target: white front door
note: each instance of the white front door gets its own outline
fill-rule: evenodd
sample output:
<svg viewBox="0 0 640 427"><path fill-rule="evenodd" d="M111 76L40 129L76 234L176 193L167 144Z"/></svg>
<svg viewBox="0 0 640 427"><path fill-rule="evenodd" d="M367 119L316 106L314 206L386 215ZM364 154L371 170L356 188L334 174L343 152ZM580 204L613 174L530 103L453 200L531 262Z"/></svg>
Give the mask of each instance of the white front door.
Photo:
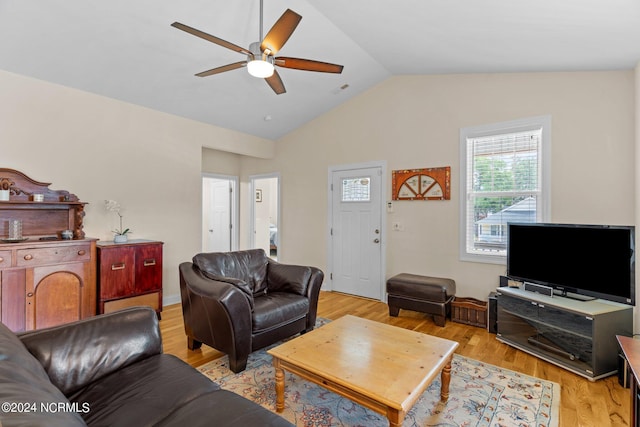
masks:
<svg viewBox="0 0 640 427"><path fill-rule="evenodd" d="M382 209L381 196L382 167L375 166L331 171L331 270L332 290L382 300L384 294L382 285L383 271L382 258L383 254L382 245L383 234L381 213Z"/></svg>

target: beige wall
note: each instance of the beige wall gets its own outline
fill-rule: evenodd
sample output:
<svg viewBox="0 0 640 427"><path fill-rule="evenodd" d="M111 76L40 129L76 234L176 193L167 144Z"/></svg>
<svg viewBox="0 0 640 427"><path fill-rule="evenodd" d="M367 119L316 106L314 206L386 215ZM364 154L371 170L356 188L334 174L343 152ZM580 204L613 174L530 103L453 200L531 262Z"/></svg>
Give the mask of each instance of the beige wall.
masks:
<svg viewBox="0 0 640 427"><path fill-rule="evenodd" d="M395 169L452 166L452 200L435 202L395 202L395 213L387 215L387 224L403 222L404 232L387 231L387 276L402 272L447 276L458 281L458 295L484 298L495 286L505 267L458 261L459 128L545 114L552 115L552 221L564 222L635 224L635 133L634 120L638 120L635 83L639 70L617 72L407 76L393 77L284 137L276 143L142 108L110 99L0 71L0 165L20 170L35 179L53 183L52 188L69 190L88 203L85 229L88 235L109 240L118 217L103 209L103 199L117 199L124 207L125 225L135 230L132 237L165 240L165 297L178 301L177 265L200 250L201 172L228 173L215 163L228 155L218 153L219 159L204 159L202 147L241 154L241 230L248 230L248 176L276 172L281 175L282 215L279 227L284 262L311 264L327 269L327 175L329 166L381 160L388 162L387 191L390 195L390 171ZM246 247L249 238L243 233L240 247Z"/></svg>
<svg viewBox="0 0 640 427"><path fill-rule="evenodd" d="M104 199L115 199L123 206L124 226L133 229L132 238L156 239L164 241L164 301L179 302L178 264L190 258L201 249L201 192L202 146L259 156L273 156L274 142L207 125L76 90L0 71L0 166L19 170L36 180L52 183L51 188L68 190L87 203L84 225L87 236L108 240L112 239L111 230L117 227L117 215L104 210Z"/></svg>
<svg viewBox="0 0 640 427"><path fill-rule="evenodd" d="M231 176L240 176L241 172L242 156L238 154L213 149L203 148L202 151L202 172L207 173L217 174Z"/></svg>
<svg viewBox="0 0 640 427"><path fill-rule="evenodd" d="M327 175L329 166L380 160L387 160L388 172L385 181L389 198L391 193L391 171L397 169L452 166L452 196L450 201L412 202L394 202L395 212L387 215L386 277L402 272L451 277L457 281L458 295L484 299L498 285L498 276L505 273L504 266L459 261L459 130L463 127L549 114L552 118L552 169L551 220L558 222L629 224L635 223L634 176L634 73L630 71L606 72L418 76L393 77L279 140L274 160L244 159L243 172L247 174L278 170L282 177L282 222L280 226L283 262L308 263L327 269ZM391 231L391 222L402 222L405 231Z"/></svg>

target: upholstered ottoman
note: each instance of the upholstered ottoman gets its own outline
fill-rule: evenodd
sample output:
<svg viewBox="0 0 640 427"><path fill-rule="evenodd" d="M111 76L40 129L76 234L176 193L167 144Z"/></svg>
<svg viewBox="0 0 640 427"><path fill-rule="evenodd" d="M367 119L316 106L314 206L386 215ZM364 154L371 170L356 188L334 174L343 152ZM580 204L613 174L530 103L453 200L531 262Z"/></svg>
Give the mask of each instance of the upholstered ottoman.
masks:
<svg viewBox="0 0 640 427"><path fill-rule="evenodd" d="M401 273L388 279L386 284L388 296L389 315L394 317L398 315L400 309L406 309L425 313L433 315L435 324L439 326L445 326L446 317L450 316L451 302L454 298L456 289L455 281L451 279L425 276L405 273Z"/></svg>

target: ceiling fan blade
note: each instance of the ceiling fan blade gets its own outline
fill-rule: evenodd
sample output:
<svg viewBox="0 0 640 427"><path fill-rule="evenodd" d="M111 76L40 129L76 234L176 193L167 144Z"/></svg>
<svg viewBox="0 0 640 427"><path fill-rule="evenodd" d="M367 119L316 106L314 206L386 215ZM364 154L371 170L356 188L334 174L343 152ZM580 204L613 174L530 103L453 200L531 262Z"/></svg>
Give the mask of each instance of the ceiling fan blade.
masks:
<svg viewBox="0 0 640 427"><path fill-rule="evenodd" d="M287 9L269 31L262 42L260 47L262 52L268 50L268 54L274 55L282 48L296 28L302 18L303 17L289 9Z"/></svg>
<svg viewBox="0 0 640 427"><path fill-rule="evenodd" d="M276 65L284 68L288 68L309 71L332 73L341 73L343 69L342 65L333 64L319 61L296 58L284 57L278 57L274 59Z"/></svg>
<svg viewBox="0 0 640 427"><path fill-rule="evenodd" d="M228 71L234 70L240 68L245 67L248 61L241 61L234 63L215 68L195 74L196 76L200 77L204 77Z"/></svg>
<svg viewBox="0 0 640 427"><path fill-rule="evenodd" d="M250 51L246 49L209 34L196 29L178 22L175 22L170 25L179 29L196 36L234 51L249 55L253 55Z"/></svg>
<svg viewBox="0 0 640 427"><path fill-rule="evenodd" d="M276 94L282 94L286 92L286 90L282 81L277 71L274 71L274 73L271 77L265 78L266 81Z"/></svg>

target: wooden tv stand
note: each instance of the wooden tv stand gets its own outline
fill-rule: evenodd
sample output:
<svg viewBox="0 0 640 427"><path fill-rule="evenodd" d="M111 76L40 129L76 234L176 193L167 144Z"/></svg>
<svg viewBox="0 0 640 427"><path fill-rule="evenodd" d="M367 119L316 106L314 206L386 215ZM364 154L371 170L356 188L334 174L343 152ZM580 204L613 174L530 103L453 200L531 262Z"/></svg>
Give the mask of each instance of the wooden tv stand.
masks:
<svg viewBox="0 0 640 427"><path fill-rule="evenodd" d="M631 336L633 331L633 306L599 299L587 301L580 301L559 296L550 297L518 288L501 287L497 289L497 339L503 342L584 377L592 381L615 374L618 367L618 357L616 335Z"/></svg>

